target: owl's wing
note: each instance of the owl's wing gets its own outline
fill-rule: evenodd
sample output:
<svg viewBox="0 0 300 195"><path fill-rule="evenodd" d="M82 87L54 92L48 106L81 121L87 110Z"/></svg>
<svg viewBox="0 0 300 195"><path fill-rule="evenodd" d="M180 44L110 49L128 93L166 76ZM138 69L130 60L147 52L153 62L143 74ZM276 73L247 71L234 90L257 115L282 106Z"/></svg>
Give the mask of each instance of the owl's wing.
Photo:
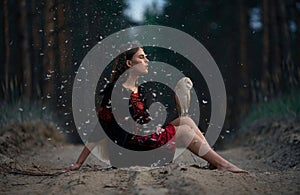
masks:
<svg viewBox="0 0 300 195"><path fill-rule="evenodd" d="M190 95L190 91L188 91L187 98L187 111L189 109L190 105L190 99L191 101Z"/></svg>
<svg viewBox="0 0 300 195"><path fill-rule="evenodd" d="M187 114L188 110L188 95L186 90L185 89L184 94L182 94L181 100L183 103L182 107L183 109L183 113L181 114L185 114L183 115Z"/></svg>
<svg viewBox="0 0 300 195"><path fill-rule="evenodd" d="M174 96L175 100L175 104L179 114L181 113L179 100L176 94Z"/></svg>
<svg viewBox="0 0 300 195"><path fill-rule="evenodd" d="M180 101L181 90L176 86L175 91L175 99L176 107L178 111L179 114L181 114L181 110Z"/></svg>

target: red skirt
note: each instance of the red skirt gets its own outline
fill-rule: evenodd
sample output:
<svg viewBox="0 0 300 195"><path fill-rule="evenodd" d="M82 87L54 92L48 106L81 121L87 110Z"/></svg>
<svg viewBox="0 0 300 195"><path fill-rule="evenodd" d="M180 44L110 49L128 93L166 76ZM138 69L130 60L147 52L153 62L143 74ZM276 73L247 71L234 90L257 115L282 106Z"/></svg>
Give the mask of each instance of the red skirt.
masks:
<svg viewBox="0 0 300 195"><path fill-rule="evenodd" d="M144 136L134 135L131 139L128 144L128 147L134 150L141 151L150 150L162 147L167 147L165 148L172 150L170 151L175 151L176 147L175 137L176 131L174 125L168 123L163 129L162 131L153 133L154 134Z"/></svg>

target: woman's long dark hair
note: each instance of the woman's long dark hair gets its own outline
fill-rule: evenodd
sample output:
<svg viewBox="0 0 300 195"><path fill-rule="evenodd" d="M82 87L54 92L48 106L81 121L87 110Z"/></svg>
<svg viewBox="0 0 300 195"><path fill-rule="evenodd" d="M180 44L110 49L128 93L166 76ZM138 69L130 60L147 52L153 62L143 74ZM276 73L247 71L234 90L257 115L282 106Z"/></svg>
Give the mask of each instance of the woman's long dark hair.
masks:
<svg viewBox="0 0 300 195"><path fill-rule="evenodd" d="M110 82L115 82L119 79L120 75L121 75L129 68L126 63L126 60L131 60L134 55L140 48L141 47L136 47L122 53L118 56L116 57L113 68L112 76Z"/></svg>

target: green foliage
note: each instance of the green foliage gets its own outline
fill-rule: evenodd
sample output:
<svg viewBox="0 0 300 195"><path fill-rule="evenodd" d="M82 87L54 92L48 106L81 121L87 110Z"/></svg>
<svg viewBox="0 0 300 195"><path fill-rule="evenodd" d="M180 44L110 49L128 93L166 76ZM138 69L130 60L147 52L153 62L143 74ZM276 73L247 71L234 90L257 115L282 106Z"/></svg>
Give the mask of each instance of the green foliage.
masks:
<svg viewBox="0 0 300 195"><path fill-rule="evenodd" d="M270 99L269 101L259 103L252 108L246 117L242 122L242 126L247 126L253 122L258 119L264 119L274 117L291 117L295 118L300 116L300 91L295 91L287 95L284 95L280 97L274 99Z"/></svg>
<svg viewBox="0 0 300 195"><path fill-rule="evenodd" d="M36 120L43 120L50 121L54 122L57 121L54 113L49 111L49 110L50 109L43 105L44 104L40 101L32 102L25 100L18 100L20 101L15 101L11 103L1 103L0 106L1 111L0 114L0 128L2 128L5 126L12 124L19 123L23 123L27 121Z"/></svg>
<svg viewBox="0 0 300 195"><path fill-rule="evenodd" d="M59 124L56 116L53 111L44 104L47 100L43 102L41 96L38 85L36 88L38 99L34 98L30 100L24 96L24 89L22 85L19 85L19 82L16 76L11 78L6 82L2 83L1 91L3 98L0 102L0 129L11 124L22 123L29 121L38 120L42 120L54 122L55 124Z"/></svg>

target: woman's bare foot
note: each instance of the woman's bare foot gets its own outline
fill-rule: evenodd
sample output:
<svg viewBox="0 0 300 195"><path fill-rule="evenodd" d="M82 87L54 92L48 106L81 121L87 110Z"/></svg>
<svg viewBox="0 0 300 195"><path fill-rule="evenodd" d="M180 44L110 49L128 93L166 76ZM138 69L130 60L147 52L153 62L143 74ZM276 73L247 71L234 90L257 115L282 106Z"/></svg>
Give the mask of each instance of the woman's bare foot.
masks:
<svg viewBox="0 0 300 195"><path fill-rule="evenodd" d="M234 165L230 163L226 164L228 165L222 166L218 166L217 169L221 171L228 171L234 173L246 173L248 174L249 172L245 170L241 169Z"/></svg>

